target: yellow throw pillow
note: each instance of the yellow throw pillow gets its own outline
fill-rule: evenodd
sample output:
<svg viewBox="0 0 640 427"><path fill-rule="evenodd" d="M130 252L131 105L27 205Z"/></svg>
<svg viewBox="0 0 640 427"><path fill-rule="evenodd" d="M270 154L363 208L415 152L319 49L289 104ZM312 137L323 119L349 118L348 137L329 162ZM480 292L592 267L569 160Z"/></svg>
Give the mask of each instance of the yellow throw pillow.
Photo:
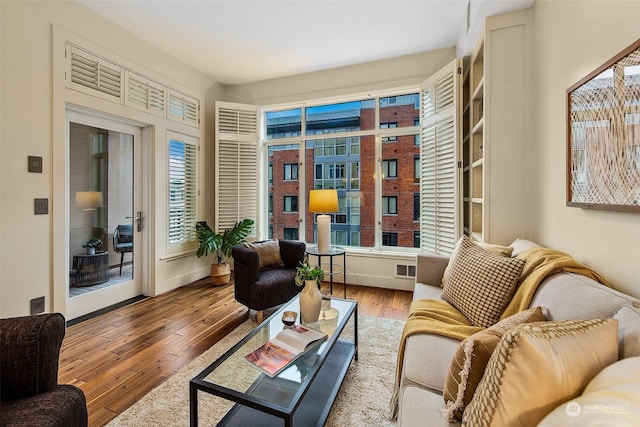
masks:
<svg viewBox="0 0 640 427"><path fill-rule="evenodd" d="M452 359L443 390L443 395L445 402L443 417L451 422L460 421L465 408L473 397L475 391L482 378L489 360L502 335L516 326L523 323L544 321L545 317L540 306L528 309L506 318L489 328L476 333L462 341Z"/></svg>
<svg viewBox="0 0 640 427"><path fill-rule="evenodd" d="M557 406L580 395L586 386L597 373L617 360L618 350L618 320L610 319L575 320L531 323L520 325L505 334L492 355L484 375L470 403L464 411L462 425L477 427L500 426L535 426Z"/></svg>
<svg viewBox="0 0 640 427"><path fill-rule="evenodd" d="M269 240L264 242L252 243L245 242L244 246L254 250L258 253L260 262L260 269L285 266L281 258L279 244L278 240Z"/></svg>

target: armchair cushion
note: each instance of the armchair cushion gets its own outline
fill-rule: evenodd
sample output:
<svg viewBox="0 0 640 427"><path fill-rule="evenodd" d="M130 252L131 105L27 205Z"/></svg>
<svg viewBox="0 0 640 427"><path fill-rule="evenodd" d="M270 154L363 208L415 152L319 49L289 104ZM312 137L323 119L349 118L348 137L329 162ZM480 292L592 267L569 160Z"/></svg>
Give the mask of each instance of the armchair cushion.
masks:
<svg viewBox="0 0 640 427"><path fill-rule="evenodd" d="M245 242L244 246L257 252L259 257L259 268L261 269L273 267L280 267L284 266L280 253L280 246L278 240L268 240L263 242L253 243Z"/></svg>

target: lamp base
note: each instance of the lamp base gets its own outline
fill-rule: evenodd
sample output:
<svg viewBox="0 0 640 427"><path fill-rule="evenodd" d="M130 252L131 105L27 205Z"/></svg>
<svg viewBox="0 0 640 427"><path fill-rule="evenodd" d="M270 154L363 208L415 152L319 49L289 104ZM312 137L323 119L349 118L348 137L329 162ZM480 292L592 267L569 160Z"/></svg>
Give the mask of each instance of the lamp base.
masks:
<svg viewBox="0 0 640 427"><path fill-rule="evenodd" d="M331 219L330 215L322 214L317 216L317 247L319 252L329 252L331 248Z"/></svg>

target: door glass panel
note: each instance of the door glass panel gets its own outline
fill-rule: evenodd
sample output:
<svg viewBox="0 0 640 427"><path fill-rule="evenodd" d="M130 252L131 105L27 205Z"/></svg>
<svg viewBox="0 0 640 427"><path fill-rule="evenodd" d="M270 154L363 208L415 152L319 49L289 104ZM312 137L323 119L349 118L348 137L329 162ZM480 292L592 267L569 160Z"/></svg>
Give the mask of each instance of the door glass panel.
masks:
<svg viewBox="0 0 640 427"><path fill-rule="evenodd" d="M70 126L69 147L70 198L69 203L69 280L71 297L104 287L132 280L134 276L133 265L133 234L134 230L133 217L133 136L128 134L71 122Z"/></svg>

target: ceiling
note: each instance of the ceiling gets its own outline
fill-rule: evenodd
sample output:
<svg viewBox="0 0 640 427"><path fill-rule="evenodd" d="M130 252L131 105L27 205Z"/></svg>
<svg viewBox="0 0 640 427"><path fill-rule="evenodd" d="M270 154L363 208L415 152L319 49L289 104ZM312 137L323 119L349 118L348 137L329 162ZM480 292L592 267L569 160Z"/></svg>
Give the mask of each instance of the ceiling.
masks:
<svg viewBox="0 0 640 427"><path fill-rule="evenodd" d="M123 0L76 0L88 8L179 60L224 84L240 84L333 68L455 46L466 50L468 6L470 11L470 32L478 32L486 16L529 7L534 0L469 0L418 0Z"/></svg>

